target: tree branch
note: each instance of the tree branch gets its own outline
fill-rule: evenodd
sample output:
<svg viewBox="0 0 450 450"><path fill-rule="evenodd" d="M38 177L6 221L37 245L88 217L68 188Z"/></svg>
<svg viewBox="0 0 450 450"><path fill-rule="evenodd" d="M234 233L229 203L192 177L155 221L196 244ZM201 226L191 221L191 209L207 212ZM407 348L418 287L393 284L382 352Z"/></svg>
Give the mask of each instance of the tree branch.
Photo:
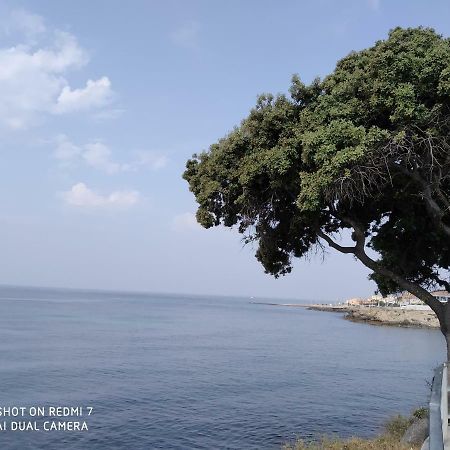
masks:
<svg viewBox="0 0 450 450"><path fill-rule="evenodd" d="M394 281L398 286L414 295L426 303L437 315L440 320L443 313L443 307L439 300L438 300L426 290L417 284L409 281L390 270L382 266L376 261L369 257L365 252L357 251L355 255L364 265L379 274Z"/></svg>
<svg viewBox="0 0 450 450"><path fill-rule="evenodd" d="M442 219L445 214L445 212L439 207L438 203L434 200L432 196L430 187L424 189L423 196L425 204L430 216L437 226L450 238L450 227L445 224Z"/></svg>
<svg viewBox="0 0 450 450"><path fill-rule="evenodd" d="M331 247L337 250L342 253L348 254L350 253L354 254L355 250L356 252L356 247L352 247L342 246L336 243L331 237L326 234L321 230L320 229L317 233L319 237L320 237L326 241L329 245Z"/></svg>
<svg viewBox="0 0 450 450"><path fill-rule="evenodd" d="M329 236L321 230L318 231L318 236L322 238L333 248L343 253L347 253L354 254L356 258L360 260L363 264L374 272L394 281L398 286L414 295L426 303L436 314L439 320L443 333L448 331L442 327L446 327L445 313L444 308L440 301L438 300L425 289L417 284L407 280L389 269L380 265L379 263L367 255L365 251L365 236L362 226L352 219L347 217L340 218L353 227L352 239L355 241L356 245L353 247L342 246L338 244Z"/></svg>
<svg viewBox="0 0 450 450"><path fill-rule="evenodd" d="M450 291L450 283L445 280L442 279L435 273L429 276L439 285L444 287L449 293Z"/></svg>
<svg viewBox="0 0 450 450"><path fill-rule="evenodd" d="M423 188L421 193L425 203L426 208L431 218L438 228L442 231L450 238L450 227L445 224L442 220L446 212L442 209L434 198L430 183L429 183L419 174L417 170L412 171L400 164L394 163L390 163L389 166L398 170L418 183ZM446 207L448 212L450 204L441 190L438 187L436 190L439 197Z"/></svg>
<svg viewBox="0 0 450 450"><path fill-rule="evenodd" d="M450 202L448 199L439 187L437 187L436 190L436 192L438 196L441 201L445 206L445 209L448 211L446 212L450 212Z"/></svg>

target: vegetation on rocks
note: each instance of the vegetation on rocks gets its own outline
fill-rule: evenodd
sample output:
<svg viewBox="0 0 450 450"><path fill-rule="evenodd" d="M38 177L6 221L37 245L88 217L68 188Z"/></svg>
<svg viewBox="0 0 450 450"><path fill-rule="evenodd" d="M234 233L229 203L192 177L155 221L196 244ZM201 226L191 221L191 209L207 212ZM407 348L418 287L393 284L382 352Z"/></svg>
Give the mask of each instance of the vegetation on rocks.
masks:
<svg viewBox="0 0 450 450"><path fill-rule="evenodd" d="M285 444L281 450L419 450L421 447L421 443L414 444L402 442L402 438L410 425L415 421L428 418L428 408L418 408L409 418L399 415L394 417L387 422L381 435L371 439L366 439L354 437L346 439L325 437L317 441L309 442L302 440L298 440L293 443Z"/></svg>
<svg viewBox="0 0 450 450"><path fill-rule="evenodd" d="M299 441L292 445L287 445L283 447L283 450L419 450L421 446L412 446L409 444L402 444L399 440L389 437L378 437L380 438L371 439L351 438L346 440L340 439L324 439L319 442L313 443L307 443Z"/></svg>

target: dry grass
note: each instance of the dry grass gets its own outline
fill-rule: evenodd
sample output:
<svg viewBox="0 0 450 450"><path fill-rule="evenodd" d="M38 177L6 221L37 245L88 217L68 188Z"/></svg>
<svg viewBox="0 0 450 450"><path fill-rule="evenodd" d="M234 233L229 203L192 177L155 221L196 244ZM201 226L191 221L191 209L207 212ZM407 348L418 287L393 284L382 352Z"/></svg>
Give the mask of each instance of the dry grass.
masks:
<svg viewBox="0 0 450 450"><path fill-rule="evenodd" d="M283 446L283 450L419 450L421 446L413 446L399 443L399 440L392 437L383 436L373 439L363 439L359 438L341 439L329 439L325 438L316 443L307 443L302 441L298 441L294 444L290 445L290 444Z"/></svg>
<svg viewBox="0 0 450 450"><path fill-rule="evenodd" d="M420 450L420 446L413 446L409 444L402 444L400 441L407 428L411 424L413 417L409 418L401 416L397 416L386 422L384 434L375 438L370 439L354 438L345 439L335 438L323 438L315 442L308 442L299 440L291 444L286 444L281 448L284 450ZM423 416L422 412L427 410L423 408L414 412L413 416L419 418Z"/></svg>

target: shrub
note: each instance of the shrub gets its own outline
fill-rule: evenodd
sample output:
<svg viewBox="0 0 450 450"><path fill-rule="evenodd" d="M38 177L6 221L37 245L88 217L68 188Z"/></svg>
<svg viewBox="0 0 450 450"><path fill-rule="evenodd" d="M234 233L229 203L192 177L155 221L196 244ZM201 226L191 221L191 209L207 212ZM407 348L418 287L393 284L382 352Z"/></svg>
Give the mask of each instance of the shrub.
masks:
<svg viewBox="0 0 450 450"><path fill-rule="evenodd" d="M426 407L420 407L413 412L413 417L417 418L418 419L428 418L429 414L429 409Z"/></svg>
<svg viewBox="0 0 450 450"><path fill-rule="evenodd" d="M406 431L409 426L412 422L412 418L408 418L400 415L397 415L389 420L385 425L385 429L386 435L394 439L400 440Z"/></svg>
<svg viewBox="0 0 450 450"><path fill-rule="evenodd" d="M398 415L390 419L384 426L384 433L380 436L370 439L365 439L353 437L348 439L324 437L317 441L309 442L301 439L292 443L286 444L281 448L284 450L419 450L421 446L414 446L410 444L401 443L400 441L407 429L415 419L420 419L428 417L428 408L422 407L415 410L409 418L404 416Z"/></svg>

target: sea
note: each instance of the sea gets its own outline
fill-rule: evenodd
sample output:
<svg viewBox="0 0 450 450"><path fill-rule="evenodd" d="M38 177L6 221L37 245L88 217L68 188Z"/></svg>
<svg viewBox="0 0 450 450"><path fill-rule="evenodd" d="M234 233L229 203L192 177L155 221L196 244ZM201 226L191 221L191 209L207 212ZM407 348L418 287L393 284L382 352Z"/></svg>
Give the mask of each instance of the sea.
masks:
<svg viewBox="0 0 450 450"><path fill-rule="evenodd" d="M325 435L371 437L380 432L386 420L397 414L408 414L427 403L434 369L444 358L444 339L437 330L388 327L348 322L340 314L253 303L268 300L228 297L155 294L13 287L2 286L0 292L0 448L5 449L147 450L152 449L280 449L282 444L300 438L308 440ZM21 422L34 428L20 431ZM69 429L76 423L88 429Z"/></svg>

